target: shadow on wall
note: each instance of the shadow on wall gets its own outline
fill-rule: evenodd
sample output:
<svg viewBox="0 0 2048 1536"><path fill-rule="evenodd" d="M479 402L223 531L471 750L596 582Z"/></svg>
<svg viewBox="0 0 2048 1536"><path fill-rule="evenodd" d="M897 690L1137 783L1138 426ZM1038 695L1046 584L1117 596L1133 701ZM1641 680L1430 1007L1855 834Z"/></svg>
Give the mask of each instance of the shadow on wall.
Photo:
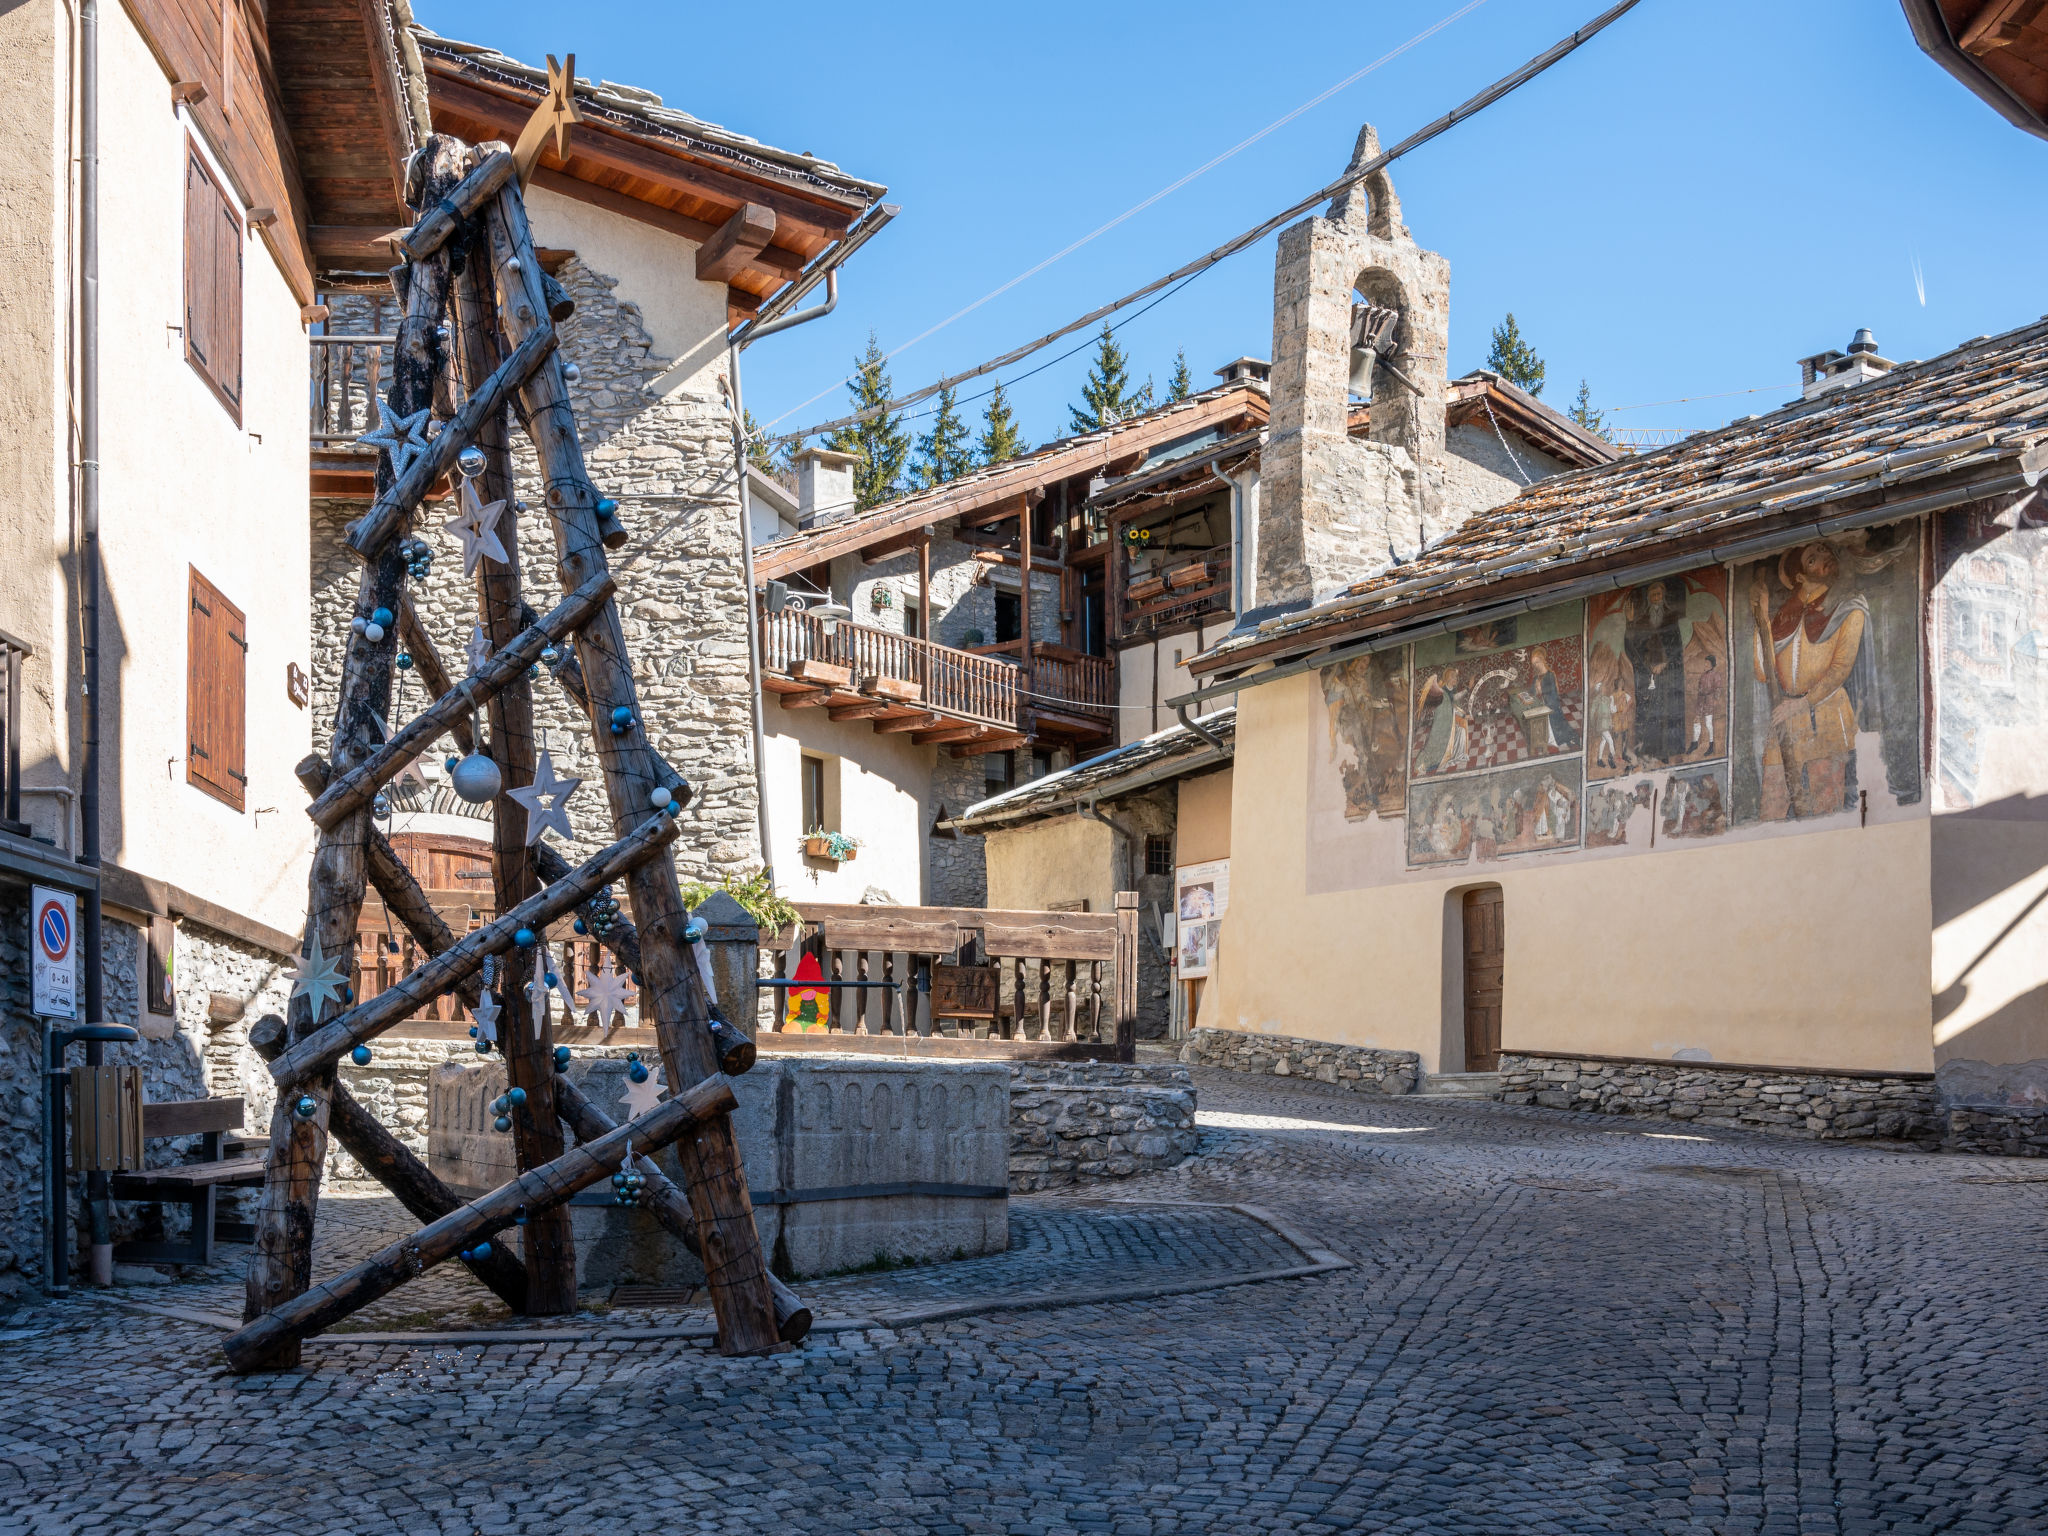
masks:
<svg viewBox="0 0 2048 1536"><path fill-rule="evenodd" d="M1961 1059L2017 1063L2048 1056L2048 795L2021 794L1933 818L1932 834L1932 919L1934 931L1932 1017L1936 1063Z"/></svg>

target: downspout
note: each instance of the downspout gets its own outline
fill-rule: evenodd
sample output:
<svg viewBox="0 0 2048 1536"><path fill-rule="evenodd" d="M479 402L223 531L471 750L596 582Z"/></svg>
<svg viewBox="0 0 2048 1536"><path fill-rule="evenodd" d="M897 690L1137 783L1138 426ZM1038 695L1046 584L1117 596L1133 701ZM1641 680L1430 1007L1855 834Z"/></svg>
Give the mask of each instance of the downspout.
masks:
<svg viewBox="0 0 2048 1536"><path fill-rule="evenodd" d="M753 327L738 341L728 337L728 362L731 391L732 428L739 496L750 694L750 715L757 800L757 827L768 890L774 891L773 861L770 843L759 624L756 608L754 551L751 530L751 503L747 477L748 465L739 353L747 343L830 314L838 301L838 274L834 268L825 274L826 298L822 304Z"/></svg>
<svg viewBox="0 0 2048 1536"><path fill-rule="evenodd" d="M83 543L81 570L82 733L81 846L77 861L97 872L101 856L98 609L100 580L98 185L98 57L97 0L82 0L80 11L80 230L81 264L80 321L80 519ZM100 1023L104 1016L101 896L96 879L85 898L82 931L85 1023ZM96 1285L112 1285L113 1267L109 1219L110 1181L107 1172L91 1172L87 1177L91 1278ZM94 1039L87 1044L88 1065L103 1064L104 1046Z"/></svg>
<svg viewBox="0 0 2048 1536"><path fill-rule="evenodd" d="M1176 717L1181 725L1193 732L1218 752L1229 755L1232 749L1195 717L1190 716L1188 701L1184 700L1174 702Z"/></svg>
<svg viewBox="0 0 2048 1536"><path fill-rule="evenodd" d="M1255 570L1257 554L1257 498L1260 481L1259 470L1254 467L1241 472L1242 478L1225 471L1220 464L1215 467L1215 474L1232 489L1232 523L1234 536L1232 586L1233 619L1241 616L1250 605L1250 579Z"/></svg>

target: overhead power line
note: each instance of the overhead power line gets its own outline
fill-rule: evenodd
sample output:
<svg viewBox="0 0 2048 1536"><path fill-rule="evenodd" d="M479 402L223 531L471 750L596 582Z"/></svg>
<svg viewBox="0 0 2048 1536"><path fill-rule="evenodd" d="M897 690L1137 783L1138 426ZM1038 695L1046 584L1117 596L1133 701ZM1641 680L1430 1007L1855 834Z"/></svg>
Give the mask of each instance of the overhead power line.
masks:
<svg viewBox="0 0 2048 1536"><path fill-rule="evenodd" d="M967 370L868 409L773 438L774 442L791 442L861 423L909 406L962 383L1006 367L1138 301L1193 276L1251 246L1320 203L1324 203L1513 92L1573 52L1633 8L1639 0L1622 0L1548 49L1386 151L1193 261L1036 339Z"/></svg>

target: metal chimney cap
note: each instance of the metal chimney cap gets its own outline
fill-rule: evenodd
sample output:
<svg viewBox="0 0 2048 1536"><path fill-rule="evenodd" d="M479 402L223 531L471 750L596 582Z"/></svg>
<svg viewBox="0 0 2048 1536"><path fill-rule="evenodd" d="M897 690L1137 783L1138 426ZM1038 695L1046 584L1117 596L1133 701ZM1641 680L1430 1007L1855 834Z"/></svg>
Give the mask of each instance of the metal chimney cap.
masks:
<svg viewBox="0 0 2048 1536"><path fill-rule="evenodd" d="M1847 349L1850 354L1867 353L1874 354L1879 350L1872 330L1866 327L1857 330Z"/></svg>

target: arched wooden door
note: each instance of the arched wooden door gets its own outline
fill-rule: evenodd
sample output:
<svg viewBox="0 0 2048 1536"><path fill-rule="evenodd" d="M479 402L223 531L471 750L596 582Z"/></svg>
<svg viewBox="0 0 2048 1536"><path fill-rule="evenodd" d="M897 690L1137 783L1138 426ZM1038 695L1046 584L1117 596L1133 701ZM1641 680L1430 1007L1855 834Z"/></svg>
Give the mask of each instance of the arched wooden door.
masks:
<svg viewBox="0 0 2048 1536"><path fill-rule="evenodd" d="M391 837L392 849L417 881L450 929L459 937L495 917L489 841L447 834L401 833ZM357 1001L367 1001L410 971L425 958L406 930L389 916L373 890L366 895L359 926L355 982ZM414 1020L452 1025L463 1017L459 1003L452 992L435 998Z"/></svg>
<svg viewBox="0 0 2048 1536"><path fill-rule="evenodd" d="M1498 885L1465 892L1463 902L1465 1071L1494 1071L1498 1069L1502 1034L1503 958L1504 951L1503 892Z"/></svg>

